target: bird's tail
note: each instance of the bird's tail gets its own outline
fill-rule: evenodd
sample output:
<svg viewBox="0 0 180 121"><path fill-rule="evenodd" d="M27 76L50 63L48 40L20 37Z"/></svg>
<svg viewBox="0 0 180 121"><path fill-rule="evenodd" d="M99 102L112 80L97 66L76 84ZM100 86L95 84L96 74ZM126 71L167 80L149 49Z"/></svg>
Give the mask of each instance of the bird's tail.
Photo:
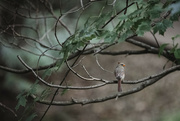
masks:
<svg viewBox="0 0 180 121"><path fill-rule="evenodd" d="M118 82L118 92L121 92L122 91L121 84L121 79L119 79Z"/></svg>

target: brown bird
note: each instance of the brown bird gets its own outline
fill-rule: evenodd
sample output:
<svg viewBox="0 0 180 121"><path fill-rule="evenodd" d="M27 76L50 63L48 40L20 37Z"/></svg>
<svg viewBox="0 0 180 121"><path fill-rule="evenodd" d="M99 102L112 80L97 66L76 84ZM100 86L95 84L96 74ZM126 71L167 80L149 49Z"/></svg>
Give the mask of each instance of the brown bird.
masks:
<svg viewBox="0 0 180 121"><path fill-rule="evenodd" d="M124 69L125 65L126 64L118 62L118 64L115 69L114 72L114 74L116 78L118 81L118 92L121 92L122 90L121 85L121 81L123 81L125 77L125 67Z"/></svg>

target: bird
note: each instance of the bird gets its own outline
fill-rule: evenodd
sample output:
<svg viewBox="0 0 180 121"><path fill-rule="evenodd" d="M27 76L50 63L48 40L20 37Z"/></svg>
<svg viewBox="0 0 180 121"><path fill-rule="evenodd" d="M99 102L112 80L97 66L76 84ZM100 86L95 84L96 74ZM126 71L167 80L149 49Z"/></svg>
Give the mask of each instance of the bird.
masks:
<svg viewBox="0 0 180 121"><path fill-rule="evenodd" d="M114 74L116 78L118 81L118 92L122 92L121 82L124 80L125 76L125 64L123 63L118 62L118 64L115 69L114 72Z"/></svg>

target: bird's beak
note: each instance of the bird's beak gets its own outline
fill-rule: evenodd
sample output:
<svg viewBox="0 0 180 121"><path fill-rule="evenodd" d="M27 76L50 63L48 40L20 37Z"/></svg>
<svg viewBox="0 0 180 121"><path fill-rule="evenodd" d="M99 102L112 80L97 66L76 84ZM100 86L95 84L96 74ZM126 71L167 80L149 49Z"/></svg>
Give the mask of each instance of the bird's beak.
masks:
<svg viewBox="0 0 180 121"><path fill-rule="evenodd" d="M123 67L125 67L125 64L123 64Z"/></svg>

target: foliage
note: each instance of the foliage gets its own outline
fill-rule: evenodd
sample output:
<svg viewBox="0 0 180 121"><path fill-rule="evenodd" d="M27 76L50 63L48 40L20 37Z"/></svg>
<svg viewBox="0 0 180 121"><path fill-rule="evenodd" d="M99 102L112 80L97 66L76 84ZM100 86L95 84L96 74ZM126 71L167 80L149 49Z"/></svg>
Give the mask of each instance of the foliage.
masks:
<svg viewBox="0 0 180 121"><path fill-rule="evenodd" d="M25 108L25 109L21 118L20 121L22 120L22 121L26 119L26 121L30 121L34 119L37 115L33 110L34 108L34 104L35 106L36 101L44 99L51 94L51 89L49 88L47 88L40 92L40 94L39 98L36 98L36 99L32 101L28 101L28 98L32 95L37 95L40 90L41 87L40 86L38 83L39 83L39 80L35 80L37 81L33 84L31 86L29 91L25 91L25 90L23 91L16 97L18 101L18 103L15 108L16 110L17 111L20 107L21 106ZM44 73L42 77L44 79L48 76L50 76L52 72L52 70L51 69L47 69Z"/></svg>
<svg viewBox="0 0 180 121"><path fill-rule="evenodd" d="M59 10L54 3L55 1L51 2L47 1L38 1L36 5L28 0L22 4L29 4L27 5L21 6L17 4L11 9L7 11L11 13L18 16L23 19L21 31L17 28L12 28L16 25L11 25L5 26L2 32L12 35L13 41L0 41L5 47L12 46L38 56L37 69L27 69L28 71L30 70L35 73L38 73L38 68L41 68L40 61L43 56L52 59L52 61L56 60L57 63L55 65L58 69L55 71L61 70L64 63L73 55L80 54L77 52L82 52L82 49L86 47L93 47L98 46L98 49L102 49L102 47L122 42L134 36L143 36L147 32L153 32L153 35L158 34L163 36L168 28L173 27L173 23L179 19L180 11L176 11L175 13L171 13L172 9L171 5L175 4L174 0L170 0L164 1L164 3L159 0L147 0L149 1L139 0L129 1L128 5L125 5L121 10L120 7L122 1L119 1L115 4L108 4L108 1L99 1L102 3L98 3L98 1L91 2L83 5L76 11L71 10L66 13L62 13L67 10L65 9ZM17 110L21 107L25 108L24 114L28 116L27 121L31 121L34 117L38 116L32 111L32 109L38 100L43 100L51 94L51 87L43 88L40 94L38 92L39 86L39 82L37 79L36 82L30 87L29 91L22 91L17 97L18 102L15 109ZM173 41L173 46L170 50L166 50L166 47L170 44L164 43L157 48L158 52L156 54L160 56L165 54L169 54L173 59L174 63L180 64L180 49L177 44L174 44L177 38L178 40L180 36L179 34L171 38ZM83 16L83 12L90 8L95 4L99 4L100 11L95 13L92 15L87 14ZM46 79L46 77L50 77L54 71L50 69L51 66L46 69L42 75L42 79ZM78 15L77 22L74 30L70 29L68 24L73 23L73 18ZM29 102L28 98L33 95L39 95L33 102ZM68 89L63 89L61 95L61 96L65 95ZM69 15L73 12L75 16L65 17ZM80 18L85 19L82 24ZM43 20L45 24L40 24ZM80 22L82 26L77 26ZM72 103L77 101L72 99ZM24 121L24 116L20 119ZM92 7L92 8L96 10L96 7ZM79 13L78 12L79 10L83 10ZM30 47L27 50L26 46ZM30 26L26 24L28 24L33 24ZM9 6L6 3L5 6ZM21 26L18 23L17 26ZM27 68L27 65L23 63ZM65 20L62 22L61 19ZM65 30L60 29L61 27ZM68 1L63 1L64 3ZM49 44L51 46L46 46ZM92 41L94 42L92 45ZM54 55L53 57L50 55ZM67 38L64 40L62 39ZM103 46L99 45L102 44Z"/></svg>
<svg viewBox="0 0 180 121"><path fill-rule="evenodd" d="M178 20L177 17L179 16L179 12L178 12L174 14L169 18L165 16L165 19L161 19L163 15L164 14L169 12L167 11L170 11L168 7L173 1L169 0L167 1L163 4L158 0L149 0L148 2L136 0L136 6L134 3L134 6L133 11L123 15L119 15L119 14L113 16L118 16L117 23L113 30L110 30L106 28L101 27L108 23L105 23L112 19L113 14L115 13L114 9L108 12L104 10L106 6L101 10L98 17L94 17L89 20L89 18L85 24L84 23L84 27L80 30L78 30L64 43L63 48L61 52L64 56L64 58L62 62L67 59L70 53L75 52L90 42L93 38L100 39L104 39L104 42L108 44L108 43L121 42L132 36L136 35L139 36L143 36L145 32L147 32L153 30L154 34L158 33L163 36L167 29L167 28L172 27L173 22ZM178 59L179 57L179 50L177 49L173 51L175 58ZM160 48L159 56L160 55L161 55L163 50L167 45L168 44L163 44Z"/></svg>
<svg viewBox="0 0 180 121"><path fill-rule="evenodd" d="M161 56L165 48L168 44L166 43L164 44L162 44L159 49L159 56L160 58L160 54Z"/></svg>

